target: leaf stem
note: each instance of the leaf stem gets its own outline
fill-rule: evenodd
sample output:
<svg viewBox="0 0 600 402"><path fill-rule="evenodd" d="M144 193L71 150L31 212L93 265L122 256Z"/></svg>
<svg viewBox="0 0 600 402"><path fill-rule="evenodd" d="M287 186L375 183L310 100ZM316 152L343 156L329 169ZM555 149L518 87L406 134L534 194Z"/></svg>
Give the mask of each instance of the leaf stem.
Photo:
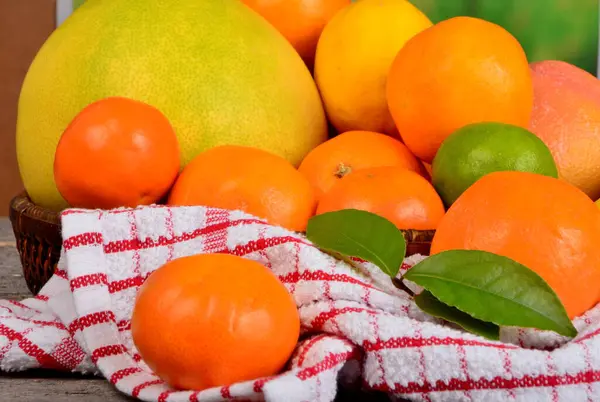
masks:
<svg viewBox="0 0 600 402"><path fill-rule="evenodd" d="M346 256L340 253L323 249L319 249L320 251L346 263L347 264L358 274L362 276L364 276L361 269L358 264L349 257Z"/></svg>
<svg viewBox="0 0 600 402"><path fill-rule="evenodd" d="M397 288L404 291L409 294L409 296L413 297L416 295L415 294L411 289L407 287L402 278L398 278L394 277L395 278L391 278L392 282L396 288Z"/></svg>

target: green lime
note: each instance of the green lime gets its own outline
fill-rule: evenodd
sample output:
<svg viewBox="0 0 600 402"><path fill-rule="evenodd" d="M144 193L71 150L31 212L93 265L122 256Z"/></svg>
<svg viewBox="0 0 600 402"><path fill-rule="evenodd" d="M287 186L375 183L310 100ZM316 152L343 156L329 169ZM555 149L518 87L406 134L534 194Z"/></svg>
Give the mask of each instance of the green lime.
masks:
<svg viewBox="0 0 600 402"><path fill-rule="evenodd" d="M463 192L480 178L489 173L500 171L518 171L535 173L552 177L558 178L558 169L549 148L536 135L521 127L501 123L487 122L467 125L457 130L444 140L432 163L432 183L448 208Z"/></svg>

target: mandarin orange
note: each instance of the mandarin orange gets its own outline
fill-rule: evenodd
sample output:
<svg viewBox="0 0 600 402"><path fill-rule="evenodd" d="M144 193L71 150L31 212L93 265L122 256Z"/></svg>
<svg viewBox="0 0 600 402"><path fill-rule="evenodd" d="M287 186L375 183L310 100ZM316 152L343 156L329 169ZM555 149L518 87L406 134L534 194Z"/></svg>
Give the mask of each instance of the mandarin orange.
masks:
<svg viewBox="0 0 600 402"><path fill-rule="evenodd" d="M469 17L456 17L441 22L417 34L409 40L396 56L389 73L387 84L387 98L391 114L404 142L413 153L423 161L431 163L442 141L454 131L468 124L489 121L507 123L527 128L533 107L533 87L526 54L516 38L503 28L491 22Z"/></svg>
<svg viewBox="0 0 600 402"><path fill-rule="evenodd" d="M247 5L266 19L290 42L305 62L310 70L313 69L316 50L318 41L323 30L331 18L340 10L350 4L352 0L241 0Z"/></svg>
<svg viewBox="0 0 600 402"><path fill-rule="evenodd" d="M312 187L308 180L283 158L256 148L240 146L219 146L201 153L185 167L173 187L168 200L169 205L197 205L244 211L266 220L270 223L298 232L304 231L309 219L315 213L316 201Z"/></svg>
<svg viewBox="0 0 600 402"><path fill-rule="evenodd" d="M59 192L71 207L95 209L110 209L120 207L128 207L156 203L165 196L175 181L180 168L180 153L177 137L168 119L157 109L142 102L120 97L111 97L92 103L81 111L64 131L57 146L54 162L54 176Z"/></svg>
<svg viewBox="0 0 600 402"><path fill-rule="evenodd" d="M315 190L317 200L342 178L353 171L372 167L395 166L402 167L426 175L425 169L421 163L408 149L403 143L387 135L368 131L350 131L339 135L314 148L304 159L297 170L308 178Z"/></svg>
<svg viewBox="0 0 600 402"><path fill-rule="evenodd" d="M569 317L573 318L580 315L595 305L600 298L600 210L582 191L562 180L533 173L504 171L491 173L478 180L461 195L449 209L437 228L430 252L434 254L447 250L460 249L483 250L508 257L530 268L543 278L557 294L565 307Z"/></svg>
<svg viewBox="0 0 600 402"><path fill-rule="evenodd" d="M431 230L435 229L445 213L442 201L430 182L417 173L400 167L377 167L358 170L351 173L335 184L321 199L318 205L317 214L347 209L353 209L364 210L381 216L392 222L400 229Z"/></svg>
<svg viewBox="0 0 600 402"><path fill-rule="evenodd" d="M173 387L181 389L200 390L273 375L282 369L295 348L299 336L300 324L295 302L284 286L271 271L257 262L232 255L220 254L202 254L173 260L152 273L139 290L132 315L131 330L134 343L143 359L156 374Z"/></svg>

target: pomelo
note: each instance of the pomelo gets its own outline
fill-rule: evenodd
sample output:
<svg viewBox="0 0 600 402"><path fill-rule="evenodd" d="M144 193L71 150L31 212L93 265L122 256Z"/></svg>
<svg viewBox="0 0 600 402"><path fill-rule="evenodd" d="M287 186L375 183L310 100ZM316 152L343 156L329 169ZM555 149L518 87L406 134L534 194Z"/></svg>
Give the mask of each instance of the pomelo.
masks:
<svg viewBox="0 0 600 402"><path fill-rule="evenodd" d="M558 178L558 170L550 150L536 135L521 127L509 124L492 122L469 124L457 130L443 141L433 161L432 170L432 182L447 207L453 204L456 199L468 188L482 177L490 173L500 171L518 171L535 173L551 177Z"/></svg>
<svg viewBox="0 0 600 402"><path fill-rule="evenodd" d="M531 68L534 88L534 106L530 126L531 131L540 137L548 146L552 152L556 161L562 178L582 190L594 200L600 198L600 80L588 72L566 62L550 60L530 64Z"/></svg>
<svg viewBox="0 0 600 402"><path fill-rule="evenodd" d="M154 106L169 118L178 136L182 152L181 158L184 167L197 153L217 145L232 144L258 147L284 157L296 166L310 150L327 138L327 125L319 94L307 68L298 54L279 32L257 14L238 0L88 0L53 33L38 53L25 78L19 102L16 145L19 167L26 190L36 204L56 210L67 206L57 190L53 177L53 158L60 135L74 117L87 105L102 98L113 96L128 97Z"/></svg>

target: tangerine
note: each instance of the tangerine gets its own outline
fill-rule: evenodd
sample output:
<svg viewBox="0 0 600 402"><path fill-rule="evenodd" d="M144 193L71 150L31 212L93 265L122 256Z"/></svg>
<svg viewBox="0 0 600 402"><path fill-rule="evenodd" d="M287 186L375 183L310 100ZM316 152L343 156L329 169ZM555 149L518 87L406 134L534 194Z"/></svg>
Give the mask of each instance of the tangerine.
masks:
<svg viewBox="0 0 600 402"><path fill-rule="evenodd" d="M533 85L525 52L515 37L503 28L493 23L470 17L456 17L441 22L415 35L402 47L391 66L387 83L387 98L391 114L404 142L415 155L426 162L431 163L442 141L454 131L468 124L489 121L511 124L527 128L533 107Z"/></svg>
<svg viewBox="0 0 600 402"><path fill-rule="evenodd" d="M486 174L465 191L449 209L437 228L431 247L431 254L454 249L482 250L510 258L530 268L543 278L555 292L565 307L570 319L580 315L596 304L600 297L600 210L582 191L562 180L529 172L503 171Z"/></svg>
<svg viewBox="0 0 600 402"><path fill-rule="evenodd" d="M294 349L299 337L300 323L296 305L291 295L274 274L258 262L227 254L201 254L173 260L152 273L139 290L132 315L131 330L133 341L144 361L156 374L173 387L180 389L200 390L273 375L283 368Z"/></svg>
<svg viewBox="0 0 600 402"><path fill-rule="evenodd" d="M317 200L342 178L353 171L366 168L388 166L399 166L416 172L425 175L426 173L421 163L408 149L403 143L387 135L368 131L350 131L339 135L321 144L312 150L304 159L297 169L308 178L315 190Z"/></svg>
<svg viewBox="0 0 600 402"><path fill-rule="evenodd" d="M241 0L248 6L261 15L275 27L293 46L305 62L310 70L313 69L316 50L319 38L323 30L331 18L340 10L350 4L352 0Z"/></svg>
<svg viewBox="0 0 600 402"><path fill-rule="evenodd" d="M240 146L226 145L212 148L200 154L186 166L175 183L168 199L169 205L197 205L234 210L241 210L266 220L272 224L281 226L293 231L304 231L309 220L314 213L316 206L315 196L310 182L287 161L281 157L256 148Z"/></svg>
<svg viewBox="0 0 600 402"><path fill-rule="evenodd" d="M59 192L72 208L109 209L120 207L131 207L156 203L166 195L177 177L180 167L180 153L177 137L168 119L157 109L145 103L122 97L111 97L94 102L82 110L68 126L62 135L57 146L54 162L54 176Z"/></svg>
<svg viewBox="0 0 600 402"><path fill-rule="evenodd" d="M355 209L367 211L381 216L392 222L400 229L431 230L435 229L445 213L442 201L429 181L417 173L400 167L377 167L358 170L351 173L335 184L321 199L318 205L317 214L347 209Z"/></svg>

